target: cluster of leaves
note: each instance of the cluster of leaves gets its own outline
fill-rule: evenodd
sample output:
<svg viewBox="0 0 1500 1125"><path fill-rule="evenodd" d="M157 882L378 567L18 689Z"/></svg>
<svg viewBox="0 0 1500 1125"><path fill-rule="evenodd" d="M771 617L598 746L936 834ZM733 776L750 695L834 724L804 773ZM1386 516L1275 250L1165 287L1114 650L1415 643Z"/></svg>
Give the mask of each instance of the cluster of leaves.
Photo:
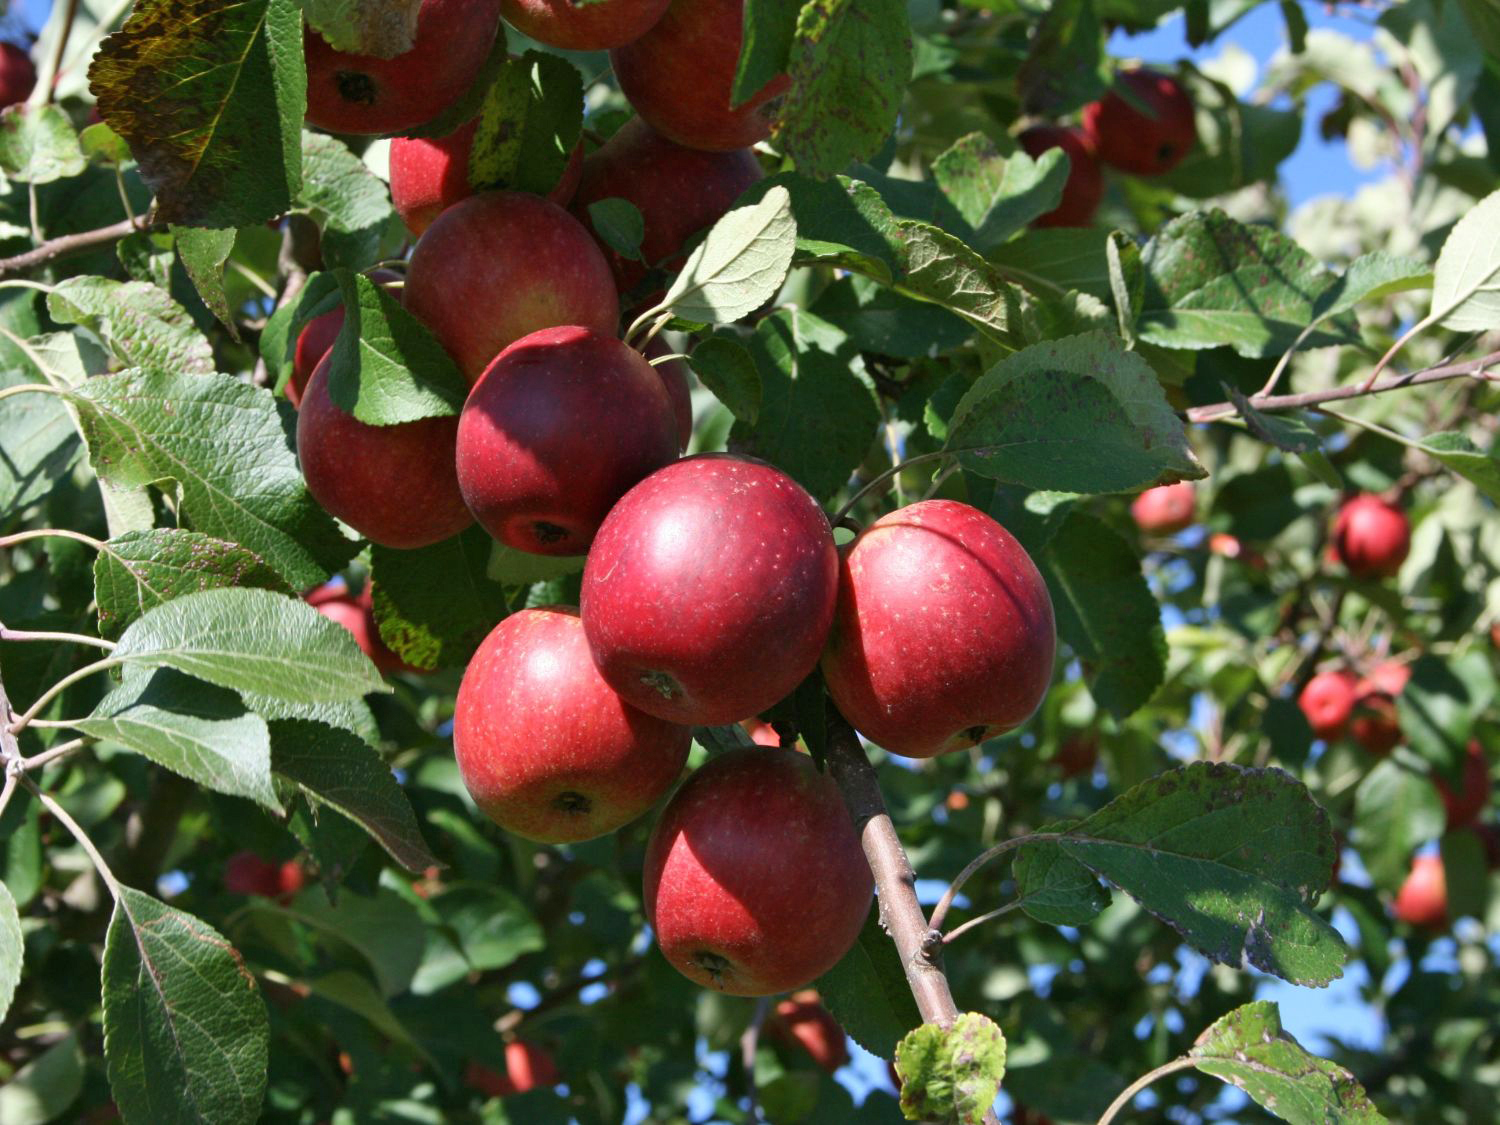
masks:
<svg viewBox="0 0 1500 1125"><path fill-rule="evenodd" d="M1292 44L1252 94L1232 52L1183 75L1200 106L1200 149L1164 181L1113 183L1099 228L1037 231L1027 224L1058 204L1066 162L1011 151L1020 115L1067 116L1109 84L1103 24L1150 25L1171 6L1132 0L1057 0L1051 6L751 1L738 87L792 74L764 179L703 240L657 304L627 329L675 331L702 385L694 449L736 448L777 463L828 505L867 520L892 502L865 487L892 466L897 500L934 491L985 508L1021 538L1048 579L1063 644L1052 694L1028 727L975 751L911 767L874 752L889 806L919 873L947 880L985 846L1015 852L968 879L956 910L1020 909L947 947L948 976L966 1014L950 1032L922 1027L890 942L873 919L855 949L816 986L857 1043L900 1066L909 1114L975 1121L996 1090L1059 1121L1094 1120L1136 1073L1194 1068L1166 1100L1210 1117L1223 1078L1286 1120L1489 1120L1500 968L1476 927L1462 934L1458 972L1422 961L1429 939L1391 923L1384 905L1414 851L1444 830L1429 775L1457 776L1470 733L1495 745L1497 667L1481 630L1500 613L1500 467L1490 452L1497 394L1475 379L1324 409L1285 409L1265 388L1316 394L1361 382L1395 348L1412 367L1484 355L1477 338L1500 329L1497 156L1478 155L1462 129L1500 121L1497 30L1474 5L1409 4L1381 16L1382 45L1412 82L1285 6ZM299 326L342 299L351 378L333 396L367 422L387 424L456 411L463 383L426 331L357 270L399 254L405 241L373 154L303 128L301 9L290 0L218 5L142 0L88 69L106 123L84 127L79 86L0 118L0 253L149 214L149 223L6 286L0 309L0 622L19 633L90 634L113 644L96 663L71 644L0 641L0 675L20 725L5 757L34 763L0 817L0 1044L9 1073L0 1120L47 1121L114 1102L127 1121L621 1120L629 1094L652 1122L747 1118L748 1089L772 1122L899 1120L888 1091L862 1100L770 1043L747 1061L737 1049L755 1006L694 990L650 950L639 893L645 824L581 847L544 849L501 834L472 810L445 737L459 671L488 628L520 606L576 600L577 566L498 549L478 528L421 551L361 549L309 498L296 466L291 408L277 397ZM480 84L432 133L478 111L484 181L543 190L580 130L581 70L540 50L507 63L503 42ZM1325 651L1358 662L1409 654L1415 675L1399 703L1408 745L1389 760L1315 743L1291 696ZM1333 81L1342 99L1324 127L1400 160L1400 172L1366 196L1288 217L1273 177L1300 134L1301 111L1267 103ZM1322 561L1328 516L1343 489L1397 490L1417 523L1413 555L1394 584L1357 582ZM1388 1044L1328 1036L1337 1064L1311 1058L1284 1035L1246 967L1306 986L1335 981L1357 955L1352 984L1385 1019ZM384 683L347 636L294 596L334 574L373 582L381 636L425 676ZM1143 541L1120 496L1204 476L1204 530L1235 537L1237 555L1209 551L1205 534ZM500 1030L553 1047L568 1087L488 1103L461 1080L470 1063L505 1069ZM244 848L306 864L318 882L280 901L225 890L225 857ZM1468 842L1444 839L1454 911L1498 928L1500 902ZM1080 735L1103 748L1099 770L1063 781L1057 752ZM1188 8L1193 42L1212 42L1246 6ZM592 65L590 129L619 124L621 101ZM594 218L624 253L639 245L639 216L617 206ZM1336 830L1362 862L1328 897ZM804 692L778 712L820 746ZM1392 986L1392 936L1405 938L1409 976ZM703 730L693 762L738 736ZM306 264L318 268L292 300L280 290Z"/></svg>

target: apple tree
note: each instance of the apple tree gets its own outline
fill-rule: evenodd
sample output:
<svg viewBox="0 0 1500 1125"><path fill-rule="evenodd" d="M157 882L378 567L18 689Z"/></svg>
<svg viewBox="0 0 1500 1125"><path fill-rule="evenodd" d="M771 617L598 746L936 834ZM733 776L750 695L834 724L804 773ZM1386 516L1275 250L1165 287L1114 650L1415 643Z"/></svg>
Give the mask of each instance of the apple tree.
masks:
<svg viewBox="0 0 1500 1125"><path fill-rule="evenodd" d="M1499 751L1500 20L1483 0L1364 5L1342 23L1293 3L1018 0L62 0L39 33L0 45L0 1114L3 1122L724 1122L1495 1121L1500 1059L1500 834L1491 787ZM1354 193L1291 204L1282 173L1309 124L1372 172ZM1141 66L1131 36L1164 24L1185 29L1178 62ZM1257 67L1236 35L1266 14L1282 21L1283 48Z"/></svg>

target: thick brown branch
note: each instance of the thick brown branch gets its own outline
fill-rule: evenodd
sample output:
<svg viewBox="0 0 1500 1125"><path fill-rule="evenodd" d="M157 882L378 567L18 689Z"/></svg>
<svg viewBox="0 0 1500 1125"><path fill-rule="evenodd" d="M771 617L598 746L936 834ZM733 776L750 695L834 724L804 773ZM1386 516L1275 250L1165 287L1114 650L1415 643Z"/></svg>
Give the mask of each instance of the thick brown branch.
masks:
<svg viewBox="0 0 1500 1125"><path fill-rule="evenodd" d="M123 238L134 232L152 229L153 224L139 220L127 219L108 226L46 240L31 250L9 258L0 259L0 276L24 272L64 256L88 250Z"/></svg>
<svg viewBox="0 0 1500 1125"><path fill-rule="evenodd" d="M1429 368L1411 374L1384 379L1369 387L1353 384L1317 391L1296 394L1256 396L1249 400L1254 409L1268 413L1295 410L1397 389L1460 378L1475 378L1487 381L1496 379L1486 369L1500 362L1500 350L1477 359ZM1232 401L1189 408L1185 419L1192 424L1224 420L1238 414L1238 408Z"/></svg>

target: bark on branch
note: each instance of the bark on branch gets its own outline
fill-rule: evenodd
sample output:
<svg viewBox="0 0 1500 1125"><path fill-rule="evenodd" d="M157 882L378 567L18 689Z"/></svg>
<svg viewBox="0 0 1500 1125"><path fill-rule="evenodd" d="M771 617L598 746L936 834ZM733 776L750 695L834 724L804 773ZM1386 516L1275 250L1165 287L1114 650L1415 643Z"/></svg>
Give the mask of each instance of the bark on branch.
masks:
<svg viewBox="0 0 1500 1125"><path fill-rule="evenodd" d="M153 229L153 224L138 219L126 219L108 226L49 239L30 250L10 258L0 259L0 276L25 272L64 256L84 251L117 241L135 232Z"/></svg>

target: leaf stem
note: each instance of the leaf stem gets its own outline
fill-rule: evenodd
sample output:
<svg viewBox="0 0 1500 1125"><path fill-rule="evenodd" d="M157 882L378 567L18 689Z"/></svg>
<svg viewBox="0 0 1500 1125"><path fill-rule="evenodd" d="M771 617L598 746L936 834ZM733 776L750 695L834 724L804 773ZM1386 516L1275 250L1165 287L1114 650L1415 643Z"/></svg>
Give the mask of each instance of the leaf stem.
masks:
<svg viewBox="0 0 1500 1125"><path fill-rule="evenodd" d="M92 744L98 740L86 736L71 740L23 760L21 764L25 772L43 768L55 761Z"/></svg>
<svg viewBox="0 0 1500 1125"><path fill-rule="evenodd" d="M1097 1125L1107 1125L1127 1106L1136 1095L1159 1078L1195 1067L1196 1061L1190 1057L1184 1056L1173 1060L1141 1076L1121 1093L1098 1120Z"/></svg>
<svg viewBox="0 0 1500 1125"><path fill-rule="evenodd" d="M1024 900L1019 898L1011 902L965 922L943 935L942 941L944 945L951 943L963 934L987 922L1003 916L1021 907Z"/></svg>
<svg viewBox="0 0 1500 1125"><path fill-rule="evenodd" d="M82 533L66 529L43 528L20 531L7 536L0 537L0 549L8 548L33 539L55 537L71 539L85 544L97 550L103 551L109 549L105 542Z"/></svg>
<svg viewBox="0 0 1500 1125"><path fill-rule="evenodd" d="M56 800L51 797L28 779L23 778L21 782L69 832L89 856L114 897L118 898L121 885L88 835Z"/></svg>
<svg viewBox="0 0 1500 1125"><path fill-rule="evenodd" d="M936 905L928 922L928 929L941 932L943 922L960 889L970 877L991 860L1025 844L1061 839L1060 833L1033 833L1004 840L983 852L968 864L958 875Z"/></svg>
<svg viewBox="0 0 1500 1125"><path fill-rule="evenodd" d="M48 393L61 395L65 393L48 384L20 384L0 390L0 401L24 393ZM5 284L0 281L0 285Z"/></svg>
<svg viewBox="0 0 1500 1125"><path fill-rule="evenodd" d="M12 641L19 642L35 641L82 644L99 647L111 652L115 647L115 642L83 634L67 632L31 631L11 629L0 623L0 642Z"/></svg>
<svg viewBox="0 0 1500 1125"><path fill-rule="evenodd" d="M880 473L864 485L838 510L831 522L836 525L850 513L860 500L905 470L919 464L947 457L952 455L947 449L923 454L912 457L893 465Z"/></svg>
<svg viewBox="0 0 1500 1125"><path fill-rule="evenodd" d="M92 663L74 671L60 680L45 691L27 711L9 725L10 734L19 734L46 705L73 684L92 675L124 664L124 659L111 656Z"/></svg>

